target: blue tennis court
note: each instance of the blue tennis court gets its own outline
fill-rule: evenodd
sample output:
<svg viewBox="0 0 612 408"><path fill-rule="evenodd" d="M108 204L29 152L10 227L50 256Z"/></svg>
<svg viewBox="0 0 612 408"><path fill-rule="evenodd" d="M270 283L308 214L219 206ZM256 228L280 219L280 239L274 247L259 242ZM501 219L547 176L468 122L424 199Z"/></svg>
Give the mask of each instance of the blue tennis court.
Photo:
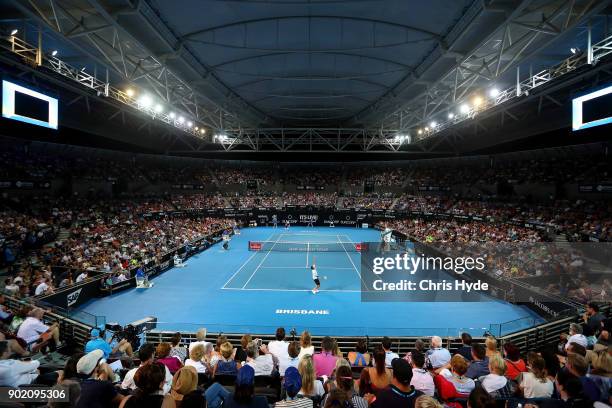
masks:
<svg viewBox="0 0 612 408"><path fill-rule="evenodd" d="M313 334L356 335L456 335L464 330L478 336L490 329L494 334L505 333L530 327L542 320L526 308L497 300L482 302L386 302L366 303L361 301L360 254L351 247L352 243L380 241L380 234L377 230L353 228L300 227L280 228L259 227L243 229L240 235L233 238L227 251L218 244L188 260L186 267L169 270L154 280L154 286L149 289L132 289L89 302L80 309L123 325L151 314L159 319L158 328L165 330L195 330L202 326L213 332L252 333L273 333L278 326L300 330L309 329ZM321 279L321 291L315 295L310 291L314 287L309 266L315 261ZM249 241L267 242L260 251L248 251ZM334 252L319 252L315 249L317 244L335 246ZM295 252L281 247L292 245L301 248Z"/></svg>

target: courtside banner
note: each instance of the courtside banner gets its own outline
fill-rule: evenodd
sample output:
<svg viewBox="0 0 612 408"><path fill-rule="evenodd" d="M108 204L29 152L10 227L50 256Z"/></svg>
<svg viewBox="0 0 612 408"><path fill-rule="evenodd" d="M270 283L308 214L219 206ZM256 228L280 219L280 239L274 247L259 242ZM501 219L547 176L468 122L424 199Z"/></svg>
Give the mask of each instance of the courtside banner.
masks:
<svg viewBox="0 0 612 408"><path fill-rule="evenodd" d="M431 243L406 242L370 243L361 252L361 301L370 302L422 301L463 302L481 302L503 300L508 302L524 304L537 311L553 317L568 308L568 301L584 303L592 300L606 302L612 301L612 279L608 278L612 272L612 243L568 243L562 246L552 243L462 243L458 242L438 243L432 238Z"/></svg>

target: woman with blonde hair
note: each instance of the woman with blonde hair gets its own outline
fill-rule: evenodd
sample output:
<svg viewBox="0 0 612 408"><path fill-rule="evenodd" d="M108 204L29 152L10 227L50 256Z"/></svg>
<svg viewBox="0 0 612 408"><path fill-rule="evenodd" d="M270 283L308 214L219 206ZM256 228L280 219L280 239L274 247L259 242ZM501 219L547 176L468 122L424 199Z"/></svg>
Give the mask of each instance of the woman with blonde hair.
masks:
<svg viewBox="0 0 612 408"><path fill-rule="evenodd" d="M300 360L306 355L311 355L311 357L314 353L314 346L312 345L312 341L310 333L307 331L303 331L300 337L300 351L298 357Z"/></svg>
<svg viewBox="0 0 612 408"><path fill-rule="evenodd" d="M490 374L480 377L480 382L483 388L494 398L501 398L499 399L510 398L514 394L515 388L512 381L508 380L505 376L506 370L506 364L504 360L500 355L494 354L489 360L489 368Z"/></svg>
<svg viewBox="0 0 612 408"><path fill-rule="evenodd" d="M497 340L492 336L487 336L485 342L486 350L486 354L487 358L491 358L491 356L496 355L501 356L501 354L497 349Z"/></svg>
<svg viewBox="0 0 612 408"><path fill-rule="evenodd" d="M438 402L437 400L430 396L424 395L420 395L415 401L414 408L443 408L443 405Z"/></svg>
<svg viewBox="0 0 612 408"><path fill-rule="evenodd" d="M220 357L217 361L213 368L213 375L236 375L241 364L234 360L234 355L235 351L230 342L226 341L220 345Z"/></svg>
<svg viewBox="0 0 612 408"><path fill-rule="evenodd" d="M189 354L189 358L185 362L185 366L191 366L195 368L198 373L204 373L208 372L209 368L203 361L205 354L205 348L203 344L198 344L191 348Z"/></svg>
<svg viewBox="0 0 612 408"><path fill-rule="evenodd" d="M302 380L302 385L299 394L306 397L322 397L325 392L321 381L317 380L316 377L312 355L306 355L299 361L298 370Z"/></svg>

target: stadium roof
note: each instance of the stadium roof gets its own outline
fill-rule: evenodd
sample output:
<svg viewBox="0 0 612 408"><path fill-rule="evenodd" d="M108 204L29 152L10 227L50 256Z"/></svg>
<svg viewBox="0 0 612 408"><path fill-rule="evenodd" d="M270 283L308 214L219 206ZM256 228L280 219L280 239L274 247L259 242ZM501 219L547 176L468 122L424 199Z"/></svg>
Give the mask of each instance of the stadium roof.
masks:
<svg viewBox="0 0 612 408"><path fill-rule="evenodd" d="M380 129L391 132L414 132L437 115L444 115L473 92L492 87L505 88L516 80L515 66L523 66L523 73L554 65L568 57L570 47L585 48L587 34L586 25L590 20L599 38L607 28L608 0L436 0L422 1L390 0L59 0L0 0L0 26L6 31L17 25L32 40L42 26L47 48L58 49L63 60L108 77L110 82L125 87L134 85L183 110L211 129L310 128L357 128Z"/></svg>

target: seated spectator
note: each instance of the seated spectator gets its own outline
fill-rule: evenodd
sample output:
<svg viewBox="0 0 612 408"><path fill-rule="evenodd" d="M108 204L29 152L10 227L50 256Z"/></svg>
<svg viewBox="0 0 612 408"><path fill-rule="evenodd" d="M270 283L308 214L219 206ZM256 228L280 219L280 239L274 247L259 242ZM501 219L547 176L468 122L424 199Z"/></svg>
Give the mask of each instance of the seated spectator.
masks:
<svg viewBox="0 0 612 408"><path fill-rule="evenodd" d="M555 351L548 349L544 349L539 353L544 360L546 373L548 378L554 383L556 376L558 372L561 368L559 359Z"/></svg>
<svg viewBox="0 0 612 408"><path fill-rule="evenodd" d="M77 364L80 359L85 353L79 352L72 355L66 362L63 370L58 371L58 376L56 384L51 388L55 390L62 390L66 392L69 401L71 401L69 406L74 407L80 396L81 384L81 380L78 376L77 371ZM49 408L65 408L67 403L56 400L50 399L48 405Z"/></svg>
<svg viewBox="0 0 612 408"><path fill-rule="evenodd" d="M324 404L322 408L346 407L350 407L351 403L347 395L340 390L335 388L328 394Z"/></svg>
<svg viewBox="0 0 612 408"><path fill-rule="evenodd" d="M550 399L541 401L537 404L539 408L563 408L567 407L578 408L589 408L593 407L593 401L584 394L580 380L566 370L560 370L557 374L555 382L555 387L560 399Z"/></svg>
<svg viewBox="0 0 612 408"><path fill-rule="evenodd" d="M476 379L489 374L489 360L486 354L485 346L475 342L472 346L472 361L467 370L466 375L468 378Z"/></svg>
<svg viewBox="0 0 612 408"><path fill-rule="evenodd" d="M108 364L100 362L104 359L102 350L97 349L81 357L77 363L77 374L82 378L87 378L81 382L81 388L80 397L75 408L105 408L111 406L115 406L123 401L124 397L118 393L112 383L107 380L108 370Z"/></svg>
<svg viewBox="0 0 612 408"><path fill-rule="evenodd" d="M464 398L468 396L471 391L475 388L475 383L473 379L465 376L468 365L466 360L461 356L457 354L451 358L451 367L450 371L446 369L442 370L435 378L436 389L440 397L444 400L455 398Z"/></svg>
<svg viewBox="0 0 612 408"><path fill-rule="evenodd" d="M134 376L134 381L137 387L133 394L125 397L118 408L168 408L177 407L171 395L164 395L162 392L165 381L165 366L158 361L138 368Z"/></svg>
<svg viewBox="0 0 612 408"><path fill-rule="evenodd" d="M185 396L197 389L198 383L198 376L194 367L187 366L178 370L173 377L172 386L170 394L174 401L177 408L181 408Z"/></svg>
<svg viewBox="0 0 612 408"><path fill-rule="evenodd" d="M484 377L480 377L479 380L484 389L494 398L509 398L514 394L515 388L512 382L505 377L506 365L504 360L498 355L493 354L489 359L489 369L490 373Z"/></svg>
<svg viewBox="0 0 612 408"><path fill-rule="evenodd" d="M487 336L485 340L486 353L486 357L489 358L494 355L502 356L501 355L501 354L497 349L497 340L492 336Z"/></svg>
<svg viewBox="0 0 612 408"><path fill-rule="evenodd" d="M300 351L298 356L301 360L303 356L307 354L312 356L314 353L314 347L311 342L311 336L309 332L307 331L303 331L300 337Z"/></svg>
<svg viewBox="0 0 612 408"><path fill-rule="evenodd" d="M284 359L288 359L288 351L287 351L289 343L285 341L286 334L284 328L281 327L276 330L275 340L269 342L268 347L269 352L275 357L277 361Z"/></svg>
<svg viewBox="0 0 612 408"><path fill-rule="evenodd" d="M370 355L367 351L367 345L366 340L362 338L357 341L355 348L355 350L348 353L348 360L351 366L360 367L364 367L369 366L370 362Z"/></svg>
<svg viewBox="0 0 612 408"><path fill-rule="evenodd" d="M254 396L254 383L255 371L250 365L246 365L239 370L236 380L235 390L231 393L218 383L215 383L208 388L205 393L207 404L207 408L269 408L266 398L262 396Z"/></svg>
<svg viewBox="0 0 612 408"><path fill-rule="evenodd" d="M528 366L529 370L520 374L517 379L519 388L525 398L550 398L554 390L553 382L547 377L546 372L544 359L536 353L530 352L528 355Z"/></svg>
<svg viewBox="0 0 612 408"><path fill-rule="evenodd" d="M375 397L370 393L366 398L372 408L413 408L415 404L416 399L423 394L410 385L412 378L412 369L406 360L398 358L392 361L393 377L390 387L379 392Z"/></svg>
<svg viewBox="0 0 612 408"><path fill-rule="evenodd" d="M608 401L610 397L610 391L612 388L612 355L606 350L601 350L596 352L592 351L589 351L589 358L591 370L588 376L598 387L600 391L602 401Z"/></svg>
<svg viewBox="0 0 612 408"><path fill-rule="evenodd" d="M315 374L315 369L313 363L313 357L310 355L306 355L299 361L298 370L301 378L302 384L299 394L305 397L322 397L325 392L323 385L317 378Z"/></svg>
<svg viewBox="0 0 612 408"><path fill-rule="evenodd" d="M177 358L180 362L184 362L188 357L186 348L180 346L181 338L181 334L177 331L171 338L170 342L172 347L170 352L170 356Z"/></svg>
<svg viewBox="0 0 612 408"><path fill-rule="evenodd" d="M472 336L468 333L462 333L461 335L462 343L461 347L457 350L457 353L463 356L466 360L471 361L472 359Z"/></svg>
<svg viewBox="0 0 612 408"><path fill-rule="evenodd" d="M123 339L119 342L112 348L109 342L105 341L103 337L103 333L99 328L95 328L91 330L90 335L91 339L86 343L85 348L85 353L88 353L96 349L101 349L104 353L104 358L107 359L112 355L115 355L119 353L120 356L125 354L131 357L133 353L131 344L125 339Z"/></svg>
<svg viewBox="0 0 612 408"><path fill-rule="evenodd" d="M512 342L508 342L504 344L503 348L505 359L506 367L506 371L505 376L510 380L516 380L519 374L527 371L526 365L524 361L520 356L520 351Z"/></svg>
<svg viewBox="0 0 612 408"><path fill-rule="evenodd" d="M367 408L368 404L363 398L358 395L354 389L354 381L350 367L344 366L340 366L336 371L336 375L333 383L334 387L331 389L344 393L346 400L351 402L353 408ZM322 405L326 406L330 394L328 394Z"/></svg>
<svg viewBox="0 0 612 408"><path fill-rule="evenodd" d="M154 362L155 354L155 346L150 343L144 343L138 351L138 355L141 363L139 367L133 368L127 372L121 384L121 389L131 390L135 390L137 386L134 381L134 375L139 368ZM164 395L170 392L172 380L172 376L168 368L164 365L166 369L165 380L164 386L162 390Z"/></svg>
<svg viewBox="0 0 612 408"><path fill-rule="evenodd" d="M12 332L16 333L18 332L19 328L23 322L27 317L29 313L32 309L32 307L28 305L24 305L17 310L12 319L9 327Z"/></svg>
<svg viewBox="0 0 612 408"><path fill-rule="evenodd" d="M421 395L415 400L415 404L414 407L417 408L443 408L443 405L439 403L436 399L430 396L426 395Z"/></svg>
<svg viewBox="0 0 612 408"><path fill-rule="evenodd" d="M209 370L209 366L204 361L205 350L204 345L198 344L191 348L190 351L189 359L185 360L185 366L191 366L195 368L197 372L203 374L213 370Z"/></svg>
<svg viewBox="0 0 612 408"><path fill-rule="evenodd" d="M205 345L210 342L205 341L205 340L207 333L207 329L205 328L200 328L196 333L196 341L190 343L189 346L189 351L198 344L202 344L204 347Z"/></svg>
<svg viewBox="0 0 612 408"><path fill-rule="evenodd" d="M297 341L289 342L288 351L288 358L279 360L279 373L281 377L284 376L285 370L289 367L293 367L297 368L300 360L299 357L299 345Z"/></svg>
<svg viewBox="0 0 612 408"><path fill-rule="evenodd" d="M256 376L271 375L274 369L274 361L272 356L269 352L266 345L262 344L260 339L255 339L247 345L247 365L251 366L254 370Z"/></svg>
<svg viewBox="0 0 612 408"><path fill-rule="evenodd" d="M390 369L386 368L385 363L385 354L384 349L380 348L374 352L374 367L369 367L363 370L362 371L362 375L367 371L367 376L371 384L373 393L378 394L382 390L388 388L392 381L392 373ZM361 388L361 377L360 379L360 390Z"/></svg>
<svg viewBox="0 0 612 408"><path fill-rule="evenodd" d="M313 401L308 398L296 398L302 387L302 382L301 377L298 371L295 367L288 367L285 371L285 373L282 384L287 396L282 400L275 403L273 407L285 407L308 408L313 408Z"/></svg>
<svg viewBox="0 0 612 408"><path fill-rule="evenodd" d="M313 359L315 367L317 377L330 376L336 364L337 357L333 353L334 342L329 336L323 337L322 344L321 343L322 348L321 352L313 355Z"/></svg>
<svg viewBox="0 0 612 408"><path fill-rule="evenodd" d="M385 352L385 363L386 367L390 368L391 367L391 363L395 358L399 358L398 354L392 351L391 352L392 343L391 339L389 337L385 336L383 339L381 344L383 349Z"/></svg>
<svg viewBox="0 0 612 408"><path fill-rule="evenodd" d="M246 349L248 344L252 339L250 335L249 334L245 334L241 337L240 344L240 345L236 347L235 352L235 357L234 357L237 362L241 363L245 362L247 358Z"/></svg>
<svg viewBox="0 0 612 408"><path fill-rule="evenodd" d="M165 365L169 369L172 374L179 370L183 366L182 362L175 358L170 356L171 347L170 343L163 342L159 343L156 349L156 355L157 361Z"/></svg>
<svg viewBox="0 0 612 408"><path fill-rule="evenodd" d="M39 308L35 308L30 311L27 317L20 326L16 336L23 339L28 345L30 349L38 343L44 342L52 340L53 345L57 348L61 346L60 337L59 326L56 322L49 326L45 325L42 321L45 311Z"/></svg>
<svg viewBox="0 0 612 408"><path fill-rule="evenodd" d="M496 408L497 406L495 399L490 396L483 387L479 385L471 392L468 398L467 406L471 408Z"/></svg>
<svg viewBox="0 0 612 408"><path fill-rule="evenodd" d="M415 346L414 350L410 351L408 351L404 357L410 364L411 361L411 355L414 353L426 354L426 346L425 342L421 339L417 339L415 342Z"/></svg>
<svg viewBox="0 0 612 408"><path fill-rule="evenodd" d="M181 405L177 404L177 408L206 408L207 406L205 397L201 390L195 390L185 395L182 400L180 404Z"/></svg>
<svg viewBox="0 0 612 408"><path fill-rule="evenodd" d="M233 355L234 350L230 342L225 341L221 346L220 351L221 355L213 368L213 375L237 375L237 373L240 368L240 363L236 362Z"/></svg>
<svg viewBox="0 0 612 408"><path fill-rule="evenodd" d="M594 401L598 401L601 396L600 390L593 380L587 376L589 366L586 358L578 354L568 354L565 369L580 380L584 394L587 398Z"/></svg>
<svg viewBox="0 0 612 408"><path fill-rule="evenodd" d="M576 323L571 323L569 330L569 337L565 346L566 352L569 347L571 343L576 343L586 348L588 345L588 341L586 337L582 334L583 330L582 331L582 326Z"/></svg>
<svg viewBox="0 0 612 408"><path fill-rule="evenodd" d="M431 348L427 351L426 356L427 360L430 362L431 366L435 369L446 366L450 362L451 358L451 354L447 349L442 347L442 339L438 336L433 336L431 340Z"/></svg>
<svg viewBox="0 0 612 408"><path fill-rule="evenodd" d="M428 371L424 369L425 359L425 355L422 353L413 353L411 357L412 372L413 374L412 379L410 384L417 390L428 396L433 396L435 392L435 387L432 375Z"/></svg>
<svg viewBox="0 0 612 408"><path fill-rule="evenodd" d="M7 387L18 387L19 385L30 384L39 376L38 368L40 365L39 361L35 360L31 361L23 361L11 359L11 353L8 341L0 341L0 385Z"/></svg>

